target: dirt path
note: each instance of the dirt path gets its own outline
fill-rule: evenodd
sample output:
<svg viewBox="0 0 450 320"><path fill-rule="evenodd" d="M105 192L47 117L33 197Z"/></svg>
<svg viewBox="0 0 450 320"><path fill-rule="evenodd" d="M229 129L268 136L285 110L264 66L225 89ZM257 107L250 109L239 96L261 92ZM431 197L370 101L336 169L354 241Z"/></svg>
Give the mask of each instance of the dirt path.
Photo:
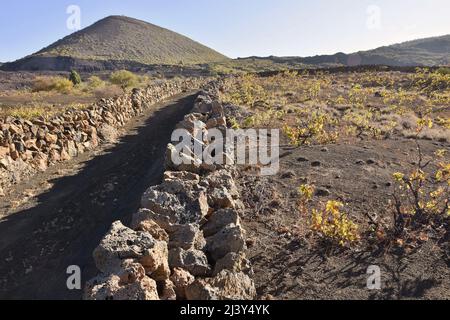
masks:
<svg viewBox="0 0 450 320"><path fill-rule="evenodd" d="M116 145L85 154L69 162L56 166L11 190L8 197L1 199L0 208L0 250L0 299L81 299L82 291L69 291L66 286L66 268L71 265L77 265L82 269L82 283L97 274L92 257L93 251L114 220L121 220L128 224L132 214L139 208L140 198L145 189L152 185L159 183L162 178L165 149L175 125L192 107L196 95L188 95L157 105L140 118L133 121L127 129L127 134Z"/></svg>

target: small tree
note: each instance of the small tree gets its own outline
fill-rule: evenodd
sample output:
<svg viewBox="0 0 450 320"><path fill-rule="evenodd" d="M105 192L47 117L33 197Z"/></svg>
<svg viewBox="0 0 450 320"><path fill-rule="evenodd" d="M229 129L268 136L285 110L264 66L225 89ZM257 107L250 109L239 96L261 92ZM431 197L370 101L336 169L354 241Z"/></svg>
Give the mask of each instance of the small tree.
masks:
<svg viewBox="0 0 450 320"><path fill-rule="evenodd" d="M120 86L124 92L125 92L127 88L134 86L138 83L138 78L136 75L129 71L125 70L121 70L111 74L110 79L111 83Z"/></svg>
<svg viewBox="0 0 450 320"><path fill-rule="evenodd" d="M69 79L73 84L75 86L80 85L82 81L80 76L78 72L74 70L72 70L70 75Z"/></svg>

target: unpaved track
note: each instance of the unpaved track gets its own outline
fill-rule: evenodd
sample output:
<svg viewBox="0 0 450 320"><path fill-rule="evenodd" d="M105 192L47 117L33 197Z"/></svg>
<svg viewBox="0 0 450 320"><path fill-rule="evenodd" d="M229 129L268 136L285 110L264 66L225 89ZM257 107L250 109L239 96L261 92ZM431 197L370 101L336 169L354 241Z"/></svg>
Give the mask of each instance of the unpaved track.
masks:
<svg viewBox="0 0 450 320"><path fill-rule="evenodd" d="M82 269L82 283L98 274L92 258L93 251L114 221L121 220L125 223L129 223L132 214L139 208L140 198L145 189L152 185L158 184L162 178L165 149L175 126L192 107L196 95L187 95L162 104L134 122L119 143L96 155L85 155L61 166L60 170L75 171L73 176L57 177L41 175L33 179L38 180L35 185L48 181L52 184L51 188L31 200L27 208L7 216L0 221L0 299L81 299L82 291L69 291L66 286L66 268L71 265L77 265ZM7 213L3 202L0 210L3 215ZM82 168L73 170L78 166Z"/></svg>

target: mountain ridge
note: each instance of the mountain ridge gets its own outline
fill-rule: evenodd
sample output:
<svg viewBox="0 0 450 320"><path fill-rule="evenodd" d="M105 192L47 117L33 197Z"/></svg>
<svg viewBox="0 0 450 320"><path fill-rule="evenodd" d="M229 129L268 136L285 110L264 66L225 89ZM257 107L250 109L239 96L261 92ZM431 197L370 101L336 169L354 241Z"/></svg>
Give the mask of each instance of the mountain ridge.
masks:
<svg viewBox="0 0 450 320"><path fill-rule="evenodd" d="M197 64L215 62L227 60L227 57L183 35L144 21L124 16L108 16L81 30L67 36L42 49L35 53L11 63L8 63L5 67L10 69L23 70L35 69L40 70L67 70L75 66L90 68L103 68L114 62L133 65L164 65Z"/></svg>
<svg viewBox="0 0 450 320"><path fill-rule="evenodd" d="M0 69L6 71L68 71L72 69L87 71L126 69L137 71L156 65L185 66L192 65L225 64L245 64L250 61L264 61L263 66L272 63L279 67L296 68L305 66L322 67L372 65L382 65L398 67L421 66L435 66L450 65L450 34L441 36L418 39L384 46L378 48L350 53L339 52L332 55L320 55L305 57L279 57L275 56L263 57L254 56L232 60L216 51L185 36L162 27L140 20L124 16L113 15L102 19L87 27L55 42L33 54L13 62L0 64Z"/></svg>
<svg viewBox="0 0 450 320"><path fill-rule="evenodd" d="M346 53L340 52L330 55L320 55L305 57L297 57L293 56L281 57L274 56L264 57L258 57L254 56L240 59L266 59L278 63L296 63L310 65L321 65L325 64L334 65L352 66L363 65L384 65L405 67L410 66L431 66L446 65L450 64L450 34L441 36L417 39L380 47L370 50L359 51L354 53Z"/></svg>

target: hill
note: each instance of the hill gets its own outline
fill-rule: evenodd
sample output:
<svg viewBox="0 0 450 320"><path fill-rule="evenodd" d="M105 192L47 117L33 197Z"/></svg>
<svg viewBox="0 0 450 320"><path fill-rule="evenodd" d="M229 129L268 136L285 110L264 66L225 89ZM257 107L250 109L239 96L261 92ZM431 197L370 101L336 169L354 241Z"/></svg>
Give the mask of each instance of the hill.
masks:
<svg viewBox="0 0 450 320"><path fill-rule="evenodd" d="M161 27L139 20L123 16L110 16L99 21L89 27L68 36L30 56L4 66L7 70L68 70L72 68L85 69L102 69L137 68L149 65L160 64L167 65L208 63L226 60L225 56L207 47L184 36Z"/></svg>
<svg viewBox="0 0 450 320"><path fill-rule="evenodd" d="M311 66L346 66L369 65L382 65L403 67L412 66L441 66L450 64L450 34L446 36L427 38L381 47L373 50L356 52L351 54L339 53L332 55L319 55L311 57L251 57L238 59L231 63L224 63L230 67L247 70L258 69L258 67L275 70L286 68L299 68Z"/></svg>

